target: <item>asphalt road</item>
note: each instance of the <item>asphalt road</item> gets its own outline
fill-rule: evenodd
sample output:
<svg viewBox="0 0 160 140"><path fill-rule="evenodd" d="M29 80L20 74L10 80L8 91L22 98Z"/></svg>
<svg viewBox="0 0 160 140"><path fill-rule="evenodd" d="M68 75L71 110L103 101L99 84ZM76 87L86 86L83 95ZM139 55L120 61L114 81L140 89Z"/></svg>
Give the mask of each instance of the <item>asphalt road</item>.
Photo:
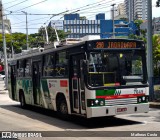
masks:
<svg viewBox="0 0 160 140"><path fill-rule="evenodd" d="M99 139L105 140L112 139L116 139L120 140L127 139L137 139L137 137L126 137L127 130L132 132L137 131L139 132L150 131L156 132L160 130L160 109L150 109L150 113L143 113L127 115L123 115L117 116L113 118L97 118L89 120L80 117L74 116L70 117L67 121L62 120L58 118L55 112L42 109L34 107L29 107L26 109L21 109L19 103L13 101L8 97L8 93L0 93L0 132L9 131L19 131L23 132L34 131L32 132L39 131L47 131L49 136L55 134L55 131L63 131L64 133L57 132L58 138L53 137L60 140L63 139L81 139L86 140L90 139L94 140ZM117 131L125 131L121 134L125 137L107 137L103 134L99 135L99 132L103 132L108 133L114 135L120 135ZM146 140L155 139L160 139L157 137L141 137L141 139L148 139ZM3 84L0 80L0 90L2 86L3 88ZM82 137L84 133L86 137ZM80 131L79 134L75 131ZM53 131L50 134L49 131ZM46 132L44 135L48 135ZM46 139L45 137L40 139ZM69 134L66 132L71 132ZM74 135L74 137L69 137ZM50 137L49 139L54 139ZM76 136L75 136L77 134L77 138Z"/></svg>

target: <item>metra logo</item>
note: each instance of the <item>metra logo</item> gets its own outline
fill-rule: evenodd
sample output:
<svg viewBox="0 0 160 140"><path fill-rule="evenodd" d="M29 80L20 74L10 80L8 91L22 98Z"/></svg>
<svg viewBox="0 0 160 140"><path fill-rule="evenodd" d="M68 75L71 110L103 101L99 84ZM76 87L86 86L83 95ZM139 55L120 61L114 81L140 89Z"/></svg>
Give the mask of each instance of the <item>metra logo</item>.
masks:
<svg viewBox="0 0 160 140"><path fill-rule="evenodd" d="M120 95L121 94L121 90L116 90L114 94L115 95Z"/></svg>

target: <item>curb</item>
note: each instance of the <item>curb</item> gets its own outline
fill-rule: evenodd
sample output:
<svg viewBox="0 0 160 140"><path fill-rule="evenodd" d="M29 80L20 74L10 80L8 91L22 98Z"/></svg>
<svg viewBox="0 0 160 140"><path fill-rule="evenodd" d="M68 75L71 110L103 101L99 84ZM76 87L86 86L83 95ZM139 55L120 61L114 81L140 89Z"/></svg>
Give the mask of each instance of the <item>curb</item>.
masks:
<svg viewBox="0 0 160 140"><path fill-rule="evenodd" d="M149 105L150 108L160 108L160 102L150 102Z"/></svg>
<svg viewBox="0 0 160 140"><path fill-rule="evenodd" d="M8 90L0 90L0 94L3 94L8 93Z"/></svg>

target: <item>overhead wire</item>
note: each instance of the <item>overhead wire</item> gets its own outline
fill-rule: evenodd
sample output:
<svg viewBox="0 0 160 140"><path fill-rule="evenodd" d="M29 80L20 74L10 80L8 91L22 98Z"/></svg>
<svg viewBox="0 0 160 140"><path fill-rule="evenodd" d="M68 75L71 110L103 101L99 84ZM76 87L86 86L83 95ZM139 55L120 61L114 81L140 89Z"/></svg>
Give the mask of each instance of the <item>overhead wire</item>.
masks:
<svg viewBox="0 0 160 140"><path fill-rule="evenodd" d="M39 4L44 2L48 0L44 0L42 1L41 1L37 3L31 5L23 8L15 11L11 11L11 13L13 13L26 9Z"/></svg>
<svg viewBox="0 0 160 140"><path fill-rule="evenodd" d="M3 3L3 5L13 3L17 1L20 1L18 0L14 0L10 2Z"/></svg>
<svg viewBox="0 0 160 140"><path fill-rule="evenodd" d="M17 3L9 7L5 8L5 10L6 10L13 7L26 2L29 0L24 0L24 1Z"/></svg>
<svg viewBox="0 0 160 140"><path fill-rule="evenodd" d="M74 12L70 12L70 14L78 12L78 13L82 13L82 10L84 14L85 12L84 11L88 9L88 10L92 10L93 9L98 7L96 6L104 6L105 3L97 4L98 3L103 2L106 0L102 0L102 1L90 4L89 4L85 6L83 6L83 9L79 10L73 11L73 10L78 9L82 8L81 7L66 11L64 11L64 13L66 13L70 11L72 11ZM48 19L50 20L46 20L48 21L43 24L45 24L49 21L54 17L62 14L63 12L62 12L58 14L53 14L55 15L51 14L53 16ZM45 18L34 19L35 22L35 20L39 20L44 19L49 17L43 17ZM45 15L43 14L29 14L32 15ZM20 10L14 11L13 10L14 13L19 11L22 10L21 8ZM18 23L14 23L14 25L17 24L23 23L21 22ZM91 5L95 5L93 6L91 8ZM88 7L89 8L84 8L84 7ZM102 7L101 8L99 7L98 9L101 9ZM31 20L28 22L32 21L34 20ZM106 7L107 6L103 7L106 8ZM107 1L110 2L112 1ZM27 8L29 7L24 7ZM111 0L113 1L115 0ZM42 2L44 2L43 0ZM33 6L32 4L31 6ZM47 15L49 15L48 13Z"/></svg>

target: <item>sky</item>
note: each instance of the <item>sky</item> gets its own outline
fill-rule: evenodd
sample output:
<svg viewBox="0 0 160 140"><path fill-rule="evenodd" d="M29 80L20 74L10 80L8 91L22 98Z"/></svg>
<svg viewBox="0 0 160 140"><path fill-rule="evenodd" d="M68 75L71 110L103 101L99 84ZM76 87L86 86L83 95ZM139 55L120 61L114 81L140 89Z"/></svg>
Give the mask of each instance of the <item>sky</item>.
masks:
<svg viewBox="0 0 160 140"><path fill-rule="evenodd" d="M82 16L86 16L88 20L93 20L95 19L95 15L99 13L105 13L105 17L106 19L110 19L110 14L111 4L115 3L118 4L124 2L124 0L2 0L3 7L4 11L7 16L7 17L11 22L12 32L19 32L26 33L26 16L22 11L26 12L28 13L27 17L28 25L28 32L29 34L33 33L37 33L39 28L42 26L44 26L48 25L49 21L52 20L63 20L63 16L64 14L57 16L52 17L52 14L58 14L64 12L68 10L68 13L73 13L73 11L79 10L81 10L76 13L79 13L81 17ZM156 1L157 0L152 0L152 17L160 17L160 7L155 7ZM97 2L101 2L101 5L96 5L100 3ZM86 5L90 5L91 9L90 7Z"/></svg>

